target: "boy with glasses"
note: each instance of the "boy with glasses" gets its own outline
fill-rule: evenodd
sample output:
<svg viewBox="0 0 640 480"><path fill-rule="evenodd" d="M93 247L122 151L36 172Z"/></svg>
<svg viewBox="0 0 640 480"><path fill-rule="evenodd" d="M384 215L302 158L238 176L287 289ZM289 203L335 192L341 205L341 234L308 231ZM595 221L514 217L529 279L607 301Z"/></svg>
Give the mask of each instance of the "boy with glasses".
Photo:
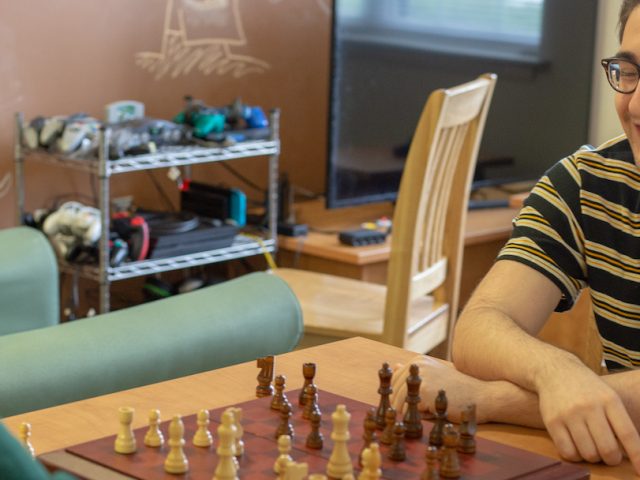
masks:
<svg viewBox="0 0 640 480"><path fill-rule="evenodd" d="M619 464L625 452L640 475L640 370L634 368L640 367L640 92L637 87L640 76L640 0L623 0L619 18L620 50L616 55L601 61L609 82L615 91L615 106L625 135L609 141L594 150L582 149L557 163L539 180L515 221L512 237L500 253L497 261L477 289L458 320L453 341L453 358L456 369L426 357L418 358L423 378L422 405L432 405L435 392L429 389L445 388L453 406L476 402L478 422L495 421L547 429L561 456L568 460ZM535 338L552 312L570 309L580 292L585 287L590 288L595 318L602 341L606 364L612 375L598 376L571 354ZM394 407L402 408L408 366L399 366L394 377ZM448 413L458 422L460 413L455 408Z"/></svg>

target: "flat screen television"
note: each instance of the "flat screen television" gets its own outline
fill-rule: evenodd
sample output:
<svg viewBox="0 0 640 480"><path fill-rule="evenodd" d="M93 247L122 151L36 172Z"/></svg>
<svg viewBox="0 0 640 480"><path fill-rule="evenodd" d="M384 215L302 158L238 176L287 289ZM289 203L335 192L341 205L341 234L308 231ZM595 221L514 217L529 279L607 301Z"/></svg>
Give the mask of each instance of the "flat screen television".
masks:
<svg viewBox="0 0 640 480"><path fill-rule="evenodd" d="M597 0L566 0L560 3L536 0L333 0L326 196L327 208L395 200L409 144L420 114L430 92L436 89L461 84L487 72L498 73L498 79L481 146L475 180L491 183L537 178L556 161L587 142L591 80ZM565 26L581 24L581 35L574 35ZM567 85L567 78L581 78L575 84Z"/></svg>

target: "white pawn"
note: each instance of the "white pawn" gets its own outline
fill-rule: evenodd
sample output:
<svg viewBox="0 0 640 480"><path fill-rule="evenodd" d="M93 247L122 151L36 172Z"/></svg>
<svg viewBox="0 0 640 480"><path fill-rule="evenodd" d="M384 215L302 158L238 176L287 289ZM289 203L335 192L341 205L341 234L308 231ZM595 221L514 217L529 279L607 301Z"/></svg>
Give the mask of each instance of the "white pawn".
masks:
<svg viewBox="0 0 640 480"><path fill-rule="evenodd" d="M280 455L276 460L274 464L274 472L280 476L277 478L284 478L284 477L288 463L294 461L290 455L291 449L291 437L288 435L281 435L278 439L277 443Z"/></svg>
<svg viewBox="0 0 640 480"><path fill-rule="evenodd" d="M348 428L351 415L346 409L346 405L340 404L332 414L332 418L333 428L331 434L331 438L334 443L333 449L328 463L326 472L329 477L341 479L344 476L349 474L353 475L353 465L348 450L347 443L350 438L350 434Z"/></svg>
<svg viewBox="0 0 640 480"><path fill-rule="evenodd" d="M209 411L206 409L201 409L197 415L197 423L198 427L192 441L194 446L201 447L210 447L213 443L213 437L209 430L210 418Z"/></svg>
<svg viewBox="0 0 640 480"><path fill-rule="evenodd" d="M286 471L284 476L284 480L303 480L307 477L308 473L308 463L298 463L293 461L288 463L286 467Z"/></svg>
<svg viewBox="0 0 640 480"><path fill-rule="evenodd" d="M218 455L218 462L213 480L238 480L236 463L234 461L233 449L234 449L236 434L236 429L232 412L227 410L222 415L222 420L220 425L217 430L218 434L218 447L216 451Z"/></svg>
<svg viewBox="0 0 640 480"><path fill-rule="evenodd" d="M380 468L381 462L381 456L378 443L372 442L369 447L364 450L362 455L363 467L362 471L358 477L358 480L380 480L382 473Z"/></svg>
<svg viewBox="0 0 640 480"><path fill-rule="evenodd" d="M169 454L167 456L164 463L164 470L169 473L174 474L182 474L187 472L189 468L188 461L184 453L183 448L185 443L184 436L184 426L182 421L180 415L175 415L172 420L169 426L168 444L170 448Z"/></svg>
<svg viewBox="0 0 640 480"><path fill-rule="evenodd" d="M160 447L164 444L164 438L162 433L159 428L160 418L160 411L156 409L152 409L149 413L149 428L145 435L144 440L144 445L155 448Z"/></svg>
<svg viewBox="0 0 640 480"><path fill-rule="evenodd" d="M114 448L117 453L124 454L130 454L136 452L136 440L131 425L133 417L134 409L130 407L119 407L119 415L120 429L115 440Z"/></svg>
<svg viewBox="0 0 640 480"><path fill-rule="evenodd" d="M21 442L25 448L34 459L35 457L35 451L30 441L31 433L31 427L30 423L22 422L19 428L19 436Z"/></svg>
<svg viewBox="0 0 640 480"><path fill-rule="evenodd" d="M241 457L244 453L244 442L242 438L244 433L244 430L242 426L242 419L243 415L242 408L238 407L232 407L234 414L234 423L237 430L236 434L235 447L235 457Z"/></svg>

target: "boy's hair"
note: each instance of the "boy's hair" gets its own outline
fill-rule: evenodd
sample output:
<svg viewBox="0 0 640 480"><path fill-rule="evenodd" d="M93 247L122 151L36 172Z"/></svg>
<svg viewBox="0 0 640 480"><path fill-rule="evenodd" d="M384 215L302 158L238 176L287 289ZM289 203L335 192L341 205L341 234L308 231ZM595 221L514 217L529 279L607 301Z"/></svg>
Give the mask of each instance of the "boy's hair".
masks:
<svg viewBox="0 0 640 480"><path fill-rule="evenodd" d="M625 28L629 17L631 13L636 7L640 5L640 0L623 0L620 10L619 16L618 27L619 42L621 43Z"/></svg>

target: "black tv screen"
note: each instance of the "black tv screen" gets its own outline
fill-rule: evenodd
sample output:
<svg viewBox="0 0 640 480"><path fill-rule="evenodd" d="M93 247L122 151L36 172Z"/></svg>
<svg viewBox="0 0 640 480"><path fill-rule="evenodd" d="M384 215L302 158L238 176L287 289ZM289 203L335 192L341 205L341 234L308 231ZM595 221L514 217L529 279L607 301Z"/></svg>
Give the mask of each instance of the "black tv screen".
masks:
<svg viewBox="0 0 640 480"><path fill-rule="evenodd" d="M479 161L483 168L477 179L503 181L537 178L553 163L587 141L596 8L596 0L567 0L563 2L547 2L541 0L333 0L326 197L328 208L395 200L408 149L416 124L430 92L469 81L486 72L498 73L498 79L481 146ZM573 35L565 28L568 22L581 24L581 36ZM583 79L567 89L567 76Z"/></svg>

